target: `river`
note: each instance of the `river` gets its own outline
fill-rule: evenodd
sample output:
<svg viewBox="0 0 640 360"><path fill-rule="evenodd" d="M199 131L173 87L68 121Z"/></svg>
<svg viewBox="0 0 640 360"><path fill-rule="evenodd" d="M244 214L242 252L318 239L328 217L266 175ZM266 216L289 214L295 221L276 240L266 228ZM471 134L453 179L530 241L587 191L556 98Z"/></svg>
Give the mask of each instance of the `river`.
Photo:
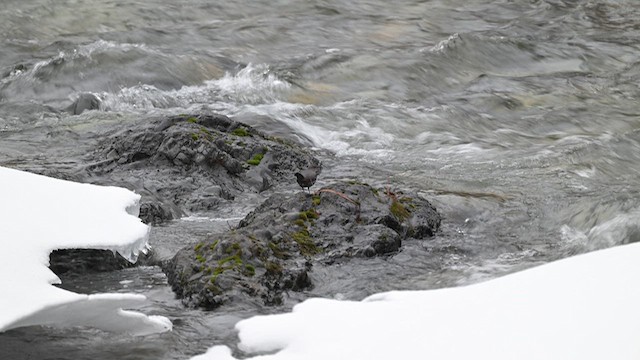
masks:
<svg viewBox="0 0 640 360"><path fill-rule="evenodd" d="M444 216L441 234L426 242L407 242L396 256L368 261L369 270L352 277L346 264L343 278L322 281L324 268L314 270L319 285L306 294L294 294L282 308L263 308L254 304L233 304L213 313L182 307L158 267L139 267L115 272L63 279L65 288L83 292L125 291L145 294L151 301L142 311L169 317L174 322L174 331L138 339L86 329L23 328L0 334L1 359L185 359L219 343L233 346L237 341L233 326L238 320L262 313L283 311L308 296L323 296L357 300L376 292L394 289L426 289L474 283L575 254L640 240L640 121L638 104L640 76L640 4L634 0L428 1L353 1L323 0L291 1L123 0L4 0L0 13L0 165L55 175L82 166L82 157L103 131L143 117L208 111L225 114L276 135L293 138L316 149L325 166L318 185L338 179L361 179L379 187L412 188L434 203ZM152 228L150 243L160 258L169 258L176 249L232 226L261 200L253 199L236 207L198 214ZM61 111L82 93L93 93L103 101L100 110L74 115Z"/></svg>

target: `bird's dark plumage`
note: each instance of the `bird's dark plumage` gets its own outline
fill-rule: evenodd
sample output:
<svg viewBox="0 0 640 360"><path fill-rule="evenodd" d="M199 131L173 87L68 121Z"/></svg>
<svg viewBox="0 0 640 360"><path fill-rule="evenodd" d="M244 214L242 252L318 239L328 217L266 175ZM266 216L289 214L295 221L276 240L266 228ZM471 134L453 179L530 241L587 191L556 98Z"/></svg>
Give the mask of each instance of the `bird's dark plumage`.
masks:
<svg viewBox="0 0 640 360"><path fill-rule="evenodd" d="M295 172L296 179L297 177L297 182L303 189L306 188L308 189L315 184L318 173L318 170L314 168L309 168L296 173Z"/></svg>

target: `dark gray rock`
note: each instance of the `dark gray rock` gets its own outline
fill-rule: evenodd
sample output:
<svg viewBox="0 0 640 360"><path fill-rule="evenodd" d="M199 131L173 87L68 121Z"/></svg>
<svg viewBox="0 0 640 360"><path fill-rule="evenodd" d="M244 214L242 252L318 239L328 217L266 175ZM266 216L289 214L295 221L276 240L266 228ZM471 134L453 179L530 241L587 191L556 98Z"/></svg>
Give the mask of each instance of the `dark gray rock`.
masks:
<svg viewBox="0 0 640 360"><path fill-rule="evenodd" d="M227 205L240 194L248 192L258 193L280 187L289 188L295 185L294 173L312 167L320 169L321 163L300 145L266 135L245 124L233 120L225 116L200 114L147 119L123 122L123 126L115 130L105 129L96 133L96 147L84 157L84 165L73 167L30 164L25 170L56 178L86 183L125 187L142 195L139 217L146 223L156 225L168 220L179 218L190 212L204 211ZM113 271L134 265L110 251L94 250L62 250L51 253L51 270L59 274L78 274L86 272ZM304 288L306 272L303 263L298 271L291 267L265 281L266 287L272 289L286 288L292 283L293 288ZM98 108L100 100L93 94L82 94L68 110L75 113ZM264 293L265 302L276 303L279 297ZM148 263L156 260L143 258Z"/></svg>
<svg viewBox="0 0 640 360"><path fill-rule="evenodd" d="M283 184L290 186L294 179L293 174L309 167L320 167L320 162L301 146L268 136L244 124L221 115L182 115L161 119L153 119L132 125L108 136L100 142L96 150L87 156L91 164L85 168L89 175L103 183L122 186L134 190L142 195L141 217L148 223L157 224L163 221L178 217L186 213L210 210L234 200L237 195L246 192L262 192Z"/></svg>
<svg viewBox="0 0 640 360"><path fill-rule="evenodd" d="M146 224L152 225L156 225L168 220L179 218L183 214L180 210L171 205L164 204L159 201L154 202L143 202L140 206L139 218Z"/></svg>
<svg viewBox="0 0 640 360"><path fill-rule="evenodd" d="M392 255L400 249L403 240L428 238L438 230L441 219L434 207L426 200L416 195L394 194L387 190L377 190L366 184L340 182L321 189L314 193L274 194L243 219L236 229L212 237L207 241L181 249L172 260L165 263L163 268L174 291L188 305L214 309L228 302L243 300L249 302L259 299L266 305L281 304L288 291L304 291L314 287L309 274L316 263L328 264L356 257L363 258Z"/></svg>
<svg viewBox="0 0 640 360"><path fill-rule="evenodd" d="M135 266L120 255L109 250L87 249L64 249L53 251L50 255L50 269L58 275L68 275L91 273L112 271Z"/></svg>
<svg viewBox="0 0 640 360"><path fill-rule="evenodd" d="M90 110L97 110L100 108L101 100L95 95L91 93L83 93L69 106L64 110L74 115L78 115L85 111Z"/></svg>

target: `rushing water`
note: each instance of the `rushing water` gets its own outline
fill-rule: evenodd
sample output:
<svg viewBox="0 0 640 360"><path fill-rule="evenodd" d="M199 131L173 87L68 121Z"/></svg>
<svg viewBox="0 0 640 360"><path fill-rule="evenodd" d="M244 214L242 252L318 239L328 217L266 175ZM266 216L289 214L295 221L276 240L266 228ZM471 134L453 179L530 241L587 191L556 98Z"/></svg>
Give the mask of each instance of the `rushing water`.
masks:
<svg viewBox="0 0 640 360"><path fill-rule="evenodd" d="M151 300L144 312L168 316L174 323L174 332L134 339L87 329L24 328L0 334L0 358L13 359L185 359L215 344L235 344L233 326L238 320L261 312L282 311L309 295L354 299L389 289L422 289L468 284L566 256L640 240L640 121L638 103L640 76L640 5L635 0L427 1L219 1L4 0L0 12L0 165L59 175L82 164L81 157L106 130L144 116L204 111L224 113L274 134L293 137L321 151L325 166L319 184L342 178L359 178L375 185L417 189L445 214L441 235L424 243L406 241L401 252L391 258L369 260L365 272L352 277L346 264L343 278L318 266L313 272L317 287L309 294L294 294L283 309L264 309L252 304L232 305L216 313L184 308L173 295L158 267L145 267L64 280L66 287L81 292L130 291L146 294ZM168 258L181 245L193 243L236 222L260 200L254 199L235 208L193 216L152 229L151 241L160 258ZM73 116L60 111L82 92L92 92L102 99L102 109Z"/></svg>

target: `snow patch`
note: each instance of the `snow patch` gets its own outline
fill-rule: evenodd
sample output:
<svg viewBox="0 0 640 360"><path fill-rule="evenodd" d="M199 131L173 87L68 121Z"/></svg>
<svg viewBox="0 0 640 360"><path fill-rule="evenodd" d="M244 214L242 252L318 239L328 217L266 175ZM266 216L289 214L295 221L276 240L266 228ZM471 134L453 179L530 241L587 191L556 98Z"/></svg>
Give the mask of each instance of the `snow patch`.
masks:
<svg viewBox="0 0 640 360"><path fill-rule="evenodd" d="M140 196L126 189L75 183L6 168L0 167L0 222L0 290L0 332L21 326L40 325L63 326L90 326L109 331L123 332L140 335L171 330L171 322L166 318L122 310L122 308L139 305L145 301L145 296L133 294L101 294L87 295L74 293L51 285L60 283L60 279L48 268L50 252L59 249L108 249L119 252L125 258L134 262L140 253L148 250L148 227L137 218Z"/></svg>
<svg viewBox="0 0 640 360"><path fill-rule="evenodd" d="M423 291L398 291L372 295L361 302L311 299L296 306L291 313L254 317L237 323L241 351L262 354L251 359L269 360L384 359L491 359L495 360L610 359L625 360L640 359L640 285L640 242L569 258L482 283L462 287ZM217 346L193 360L235 360L227 347Z"/></svg>

